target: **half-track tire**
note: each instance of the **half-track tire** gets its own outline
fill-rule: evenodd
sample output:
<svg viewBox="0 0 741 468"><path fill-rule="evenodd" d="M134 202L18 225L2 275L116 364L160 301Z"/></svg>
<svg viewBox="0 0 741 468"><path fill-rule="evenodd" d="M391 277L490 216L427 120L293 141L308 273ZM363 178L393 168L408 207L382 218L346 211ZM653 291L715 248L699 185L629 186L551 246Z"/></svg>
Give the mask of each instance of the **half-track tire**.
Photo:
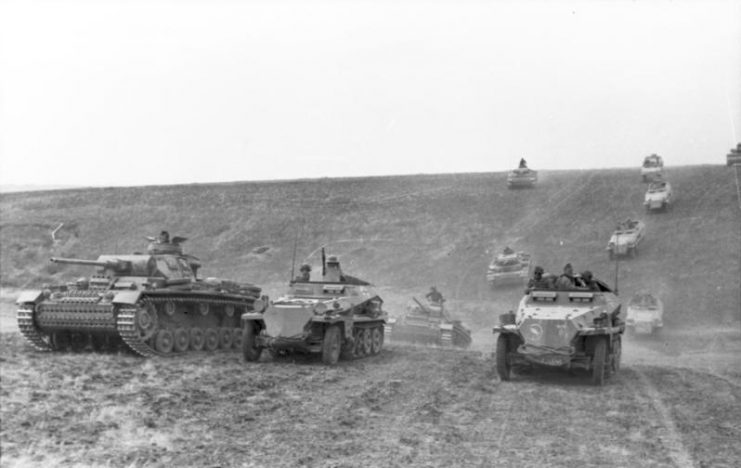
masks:
<svg viewBox="0 0 741 468"><path fill-rule="evenodd" d="M242 353L246 362L254 362L258 361L262 353L263 348L258 346L256 342L257 330L254 321L246 321L242 331Z"/></svg>
<svg viewBox="0 0 741 468"><path fill-rule="evenodd" d="M592 374L591 379L593 384L599 386L604 385L606 374L606 368L608 367L607 358L607 343L605 337L597 337L594 347L594 352L592 360Z"/></svg>
<svg viewBox="0 0 741 468"><path fill-rule="evenodd" d="M610 261L614 260L615 255L612 249L608 251L608 256Z"/></svg>
<svg viewBox="0 0 741 468"><path fill-rule="evenodd" d="M621 338L622 337L618 336L613 343L613 350L611 360L611 368L612 372L616 373L620 370L621 362Z"/></svg>
<svg viewBox="0 0 741 468"><path fill-rule="evenodd" d="M509 349L509 340L507 335L501 334L497 338L496 357L496 366L498 375L502 381L509 381L511 377L511 366L508 359Z"/></svg>
<svg viewBox="0 0 741 468"><path fill-rule="evenodd" d="M325 331L324 338L322 344L322 360L325 365L335 365L339 358L342 343L340 329L338 326L329 326ZM364 332L360 337L364 337Z"/></svg>

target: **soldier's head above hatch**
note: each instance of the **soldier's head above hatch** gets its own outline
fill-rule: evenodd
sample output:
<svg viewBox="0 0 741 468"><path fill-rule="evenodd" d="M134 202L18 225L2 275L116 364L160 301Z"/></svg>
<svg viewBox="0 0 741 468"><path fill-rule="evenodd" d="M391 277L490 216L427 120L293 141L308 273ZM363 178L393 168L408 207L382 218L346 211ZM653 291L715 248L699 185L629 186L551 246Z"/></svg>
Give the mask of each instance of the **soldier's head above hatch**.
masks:
<svg viewBox="0 0 741 468"><path fill-rule="evenodd" d="M563 273L569 275L573 275L573 268L571 264L569 263L567 263L564 267L563 269Z"/></svg>
<svg viewBox="0 0 741 468"><path fill-rule="evenodd" d="M544 272L544 269L540 266L536 266L533 274L536 279L537 279L541 278Z"/></svg>
<svg viewBox="0 0 741 468"><path fill-rule="evenodd" d="M300 266L300 271L303 272L311 272L311 267L309 264L305 263Z"/></svg>
<svg viewBox="0 0 741 468"><path fill-rule="evenodd" d="M161 243L169 243L170 241L170 239L169 232L164 230L159 234L157 241Z"/></svg>
<svg viewBox="0 0 741 468"><path fill-rule="evenodd" d="M591 281L593 279L593 275L591 271L587 270L585 270L585 271L581 273L581 277L585 280L587 281Z"/></svg>

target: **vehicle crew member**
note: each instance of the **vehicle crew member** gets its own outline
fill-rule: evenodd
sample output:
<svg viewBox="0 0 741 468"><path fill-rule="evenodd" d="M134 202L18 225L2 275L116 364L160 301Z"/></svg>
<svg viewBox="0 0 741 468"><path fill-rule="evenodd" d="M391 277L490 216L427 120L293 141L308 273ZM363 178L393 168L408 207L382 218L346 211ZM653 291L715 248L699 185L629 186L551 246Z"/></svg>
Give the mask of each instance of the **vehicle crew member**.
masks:
<svg viewBox="0 0 741 468"><path fill-rule="evenodd" d="M558 279L556 283L557 289L572 289L575 285L575 281L574 277L573 268L571 264L567 263L564 267L562 275Z"/></svg>
<svg viewBox="0 0 741 468"><path fill-rule="evenodd" d="M344 282L345 278L342 272L338 258L336 255L331 255L327 257L325 273L323 277L323 281L328 282Z"/></svg>
<svg viewBox="0 0 741 468"><path fill-rule="evenodd" d="M581 273L581 279L584 284L584 287L591 291L599 291L599 287L593 277L592 271L587 270Z"/></svg>
<svg viewBox="0 0 741 468"><path fill-rule="evenodd" d="M311 266L305 263L301 265L300 270L300 274L293 280L296 282L309 282L310 280Z"/></svg>
<svg viewBox="0 0 741 468"><path fill-rule="evenodd" d="M429 302L437 304L442 304L445 300L442 294L438 291L437 290L435 286L432 286L429 292L425 296Z"/></svg>
<svg viewBox="0 0 741 468"><path fill-rule="evenodd" d="M539 289L548 288L549 284L545 280L543 276L545 272L541 266L536 266L533 273L533 277L529 279L526 289L525 294L527 294L534 289Z"/></svg>

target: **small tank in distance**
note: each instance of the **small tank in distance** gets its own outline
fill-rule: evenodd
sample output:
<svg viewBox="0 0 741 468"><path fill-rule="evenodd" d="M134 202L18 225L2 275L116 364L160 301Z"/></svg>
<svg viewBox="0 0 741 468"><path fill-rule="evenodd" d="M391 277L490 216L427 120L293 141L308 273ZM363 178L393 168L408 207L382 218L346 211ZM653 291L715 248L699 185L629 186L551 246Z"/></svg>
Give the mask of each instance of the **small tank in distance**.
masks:
<svg viewBox="0 0 741 468"><path fill-rule="evenodd" d="M341 357L348 360L379 354L384 344L384 327L387 316L382 307L383 301L370 283L342 273L336 256L329 256L322 277L313 281L309 275L291 281L286 294L274 301L263 311L248 312L242 315L242 345L244 360L251 362L258 361L265 348L274 352L293 352L319 353L323 362L328 365L335 365Z"/></svg>
<svg viewBox="0 0 741 468"><path fill-rule="evenodd" d="M99 256L96 261L64 258L51 258L54 263L93 266L97 271L90 277L65 284L49 286L41 290L22 292L18 300L17 322L21 333L36 349L52 351L115 348L122 344L143 356L165 355L175 352L224 349L238 349L241 333L239 318L243 312L262 308L265 300L260 298L261 289L251 284L215 278L200 279L196 276L201 263L197 258L182 252L183 237L170 238L164 230L158 238L151 238L146 254L137 253L128 255L108 254Z"/></svg>
<svg viewBox="0 0 741 468"><path fill-rule="evenodd" d="M726 161L728 167L734 166L741 165L741 143L738 143L736 147L731 149L727 155L727 159Z"/></svg>
<svg viewBox="0 0 741 468"><path fill-rule="evenodd" d="M611 260L618 256L628 256L632 258L638 255L638 247L642 241L645 235L645 223L640 220L634 220L628 217L626 220L619 223L611 236L606 249Z"/></svg>
<svg viewBox="0 0 741 468"><path fill-rule="evenodd" d="M627 330L636 334L651 335L657 332L663 328L663 314L664 310L662 301L657 297L647 291L642 291L635 294L628 303L626 322Z"/></svg>
<svg viewBox="0 0 741 468"><path fill-rule="evenodd" d="M472 342L471 331L460 321L452 318L442 302L427 301L423 302L414 297L412 302L407 307L406 313L397 318L390 318L387 327L387 334L392 342L405 342L439 346L447 348L468 348Z"/></svg>
<svg viewBox="0 0 741 468"><path fill-rule="evenodd" d="M531 261L531 254L520 251L516 252L508 247L505 247L505 249L494 257L487 270L486 277L488 283L492 289L500 286L511 285L523 286L527 281L530 273Z"/></svg>
<svg viewBox="0 0 741 468"><path fill-rule="evenodd" d="M533 188L538 180L538 175L537 171L528 168L525 159L521 159L518 167L508 173L507 180L507 186L509 189L528 188Z"/></svg>
<svg viewBox="0 0 741 468"><path fill-rule="evenodd" d="M649 182L662 175L663 171L664 163L662 157L656 154L652 154L645 157L642 164L641 171L642 182Z"/></svg>
<svg viewBox="0 0 741 468"><path fill-rule="evenodd" d="M500 316L500 324L493 329L494 334L498 334L495 353L497 372L502 380L510 380L514 365L537 365L569 369L580 368L590 371L592 383L602 386L606 378L619 370L621 355L621 339L625 325L618 296L604 283L594 278L591 288L575 286L567 289L552 289L544 287L536 287L526 293L519 303L517 310ZM577 284L580 279L577 274Z"/></svg>
<svg viewBox="0 0 741 468"><path fill-rule="evenodd" d="M648 212L655 211L666 211L671 207L674 199L672 187L670 183L662 178L658 178L651 182L644 197L644 206Z"/></svg>

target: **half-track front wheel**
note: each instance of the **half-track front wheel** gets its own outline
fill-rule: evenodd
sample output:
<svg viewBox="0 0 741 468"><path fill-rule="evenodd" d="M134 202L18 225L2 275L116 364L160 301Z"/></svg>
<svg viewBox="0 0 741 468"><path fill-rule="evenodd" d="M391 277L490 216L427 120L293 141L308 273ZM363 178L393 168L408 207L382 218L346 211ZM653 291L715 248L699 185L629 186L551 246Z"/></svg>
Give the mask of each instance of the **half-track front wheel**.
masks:
<svg viewBox="0 0 741 468"><path fill-rule="evenodd" d="M325 332L322 347L322 360L324 364L333 365L338 361L341 348L341 336L339 327L335 326L329 326Z"/></svg>
<svg viewBox="0 0 741 468"><path fill-rule="evenodd" d="M497 338L496 360L497 373L502 381L509 381L511 376L511 366L508 359L509 347L509 340L507 335L501 334Z"/></svg>
<svg viewBox="0 0 741 468"><path fill-rule="evenodd" d="M604 385L606 375L607 359L607 345L606 340L602 337L598 337L594 347L594 354L592 360L592 384L600 386Z"/></svg>
<svg viewBox="0 0 741 468"><path fill-rule="evenodd" d="M242 334L242 350L245 361L252 362L258 361L262 352L262 347L260 347L256 344L257 330L254 321L247 321L244 326Z"/></svg>

